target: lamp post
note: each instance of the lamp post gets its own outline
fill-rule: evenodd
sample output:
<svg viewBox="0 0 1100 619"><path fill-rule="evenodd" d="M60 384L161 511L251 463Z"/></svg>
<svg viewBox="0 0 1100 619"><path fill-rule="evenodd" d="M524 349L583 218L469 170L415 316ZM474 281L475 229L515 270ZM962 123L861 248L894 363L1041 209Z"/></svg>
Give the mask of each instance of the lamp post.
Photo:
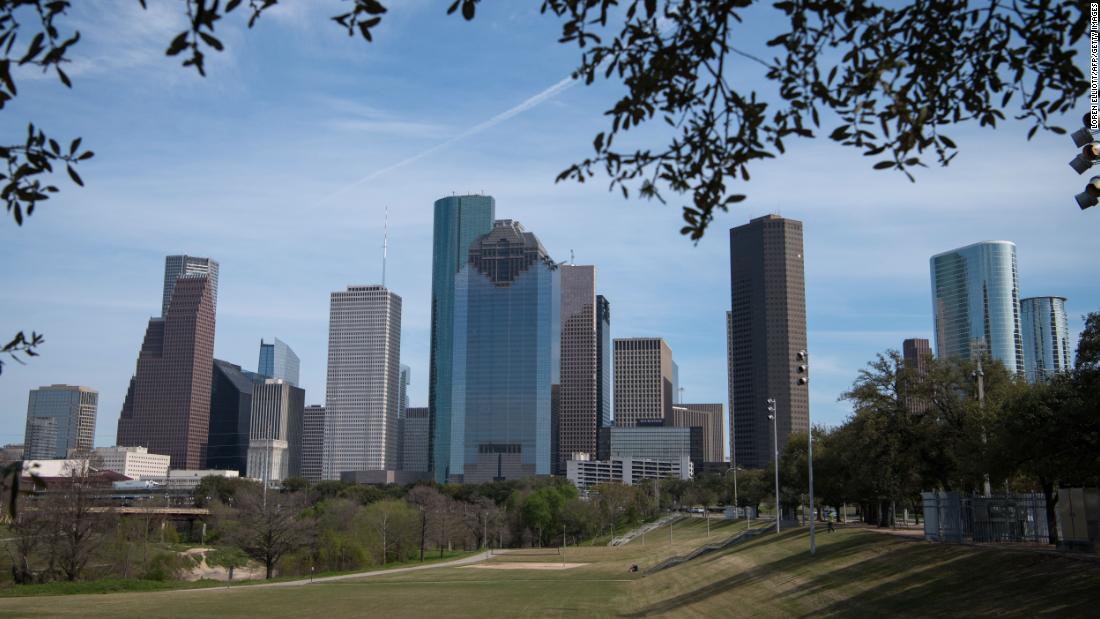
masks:
<svg viewBox="0 0 1100 619"><path fill-rule="evenodd" d="M808 478L810 513L809 539L811 556L816 553L815 525L814 511L815 507L814 496L813 467L813 444L812 427L807 406L808 438ZM801 349L796 356L796 371L799 376L796 382L797 386L804 387L808 385L808 352Z"/></svg>
<svg viewBox="0 0 1100 619"><path fill-rule="evenodd" d="M777 534L781 531L780 520L780 511L779 478L778 465L779 467L779 457L777 437L777 424L776 401L772 398L768 398L767 401L768 418L773 421L773 436L774 458L775 484L775 495L776 511L775 518L776 532Z"/></svg>

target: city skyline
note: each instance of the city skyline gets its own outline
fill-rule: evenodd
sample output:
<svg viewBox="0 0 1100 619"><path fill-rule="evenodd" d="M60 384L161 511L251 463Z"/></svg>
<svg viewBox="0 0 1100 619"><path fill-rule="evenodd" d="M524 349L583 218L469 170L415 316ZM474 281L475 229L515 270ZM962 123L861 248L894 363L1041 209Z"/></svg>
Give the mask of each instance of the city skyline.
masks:
<svg viewBox="0 0 1100 619"><path fill-rule="evenodd" d="M1021 296L1065 295L1071 342L1075 345L1082 313L1100 308L1100 294L1077 266L1097 256L1088 234L1098 209L1079 212L1066 193L1078 179L1065 164L1066 137L1041 133L1028 143L1025 125L1009 120L996 131L961 125L950 134L962 149L950 168L919 169L915 185L896 173L872 171L864 157L823 140L802 141L780 160L753 166L747 201L719 215L698 247L679 235L679 208L623 199L594 184L552 183L558 171L587 152L608 91L577 86L437 153L353 187L354 183L502 113L568 75L576 58L536 16L518 18L515 35L501 30L511 16L508 7L484 7L470 25L435 19L430 27L441 34L479 37L483 44L459 52L462 60L489 58L507 79L486 81L475 60L459 65L445 37L399 37L413 24L392 18L386 40L364 50L361 41L344 42L320 25L316 33L297 23L324 22L324 12L286 7L247 35L228 22L225 31L241 40L232 53L210 57L206 81L181 71L162 51L178 24L158 25L166 36L148 36L148 64L125 66L110 74L87 66L73 77L87 104L56 95L62 87L44 80L23 82L11 110L32 110L60 135L82 135L98 154L82 168L86 189L66 188L7 237L0 258L22 266L0 299L0 311L15 327L45 332L46 343L26 367L10 362L0 380L0 443L20 442L28 389L51 383L85 384L101 392L96 445L109 445L146 320L157 313L165 254L209 255L221 262L215 356L252 369L256 339L276 333L299 352L308 404L323 403L328 292L355 282L380 280L384 204L390 204L388 286L405 299L403 360L419 378L410 389L410 406L426 405L429 348L431 204L442 195L484 190L538 234L557 261L574 249L578 261L601 268L601 291L615 305L614 337L664 337L676 352L686 401L726 402L722 279L726 230L777 209L806 224L808 336L813 363L810 389L814 422L837 424L851 409L836 399L870 358L908 337L932 338L927 259L938 252L986 239L1005 238L1017 243ZM262 75L277 76L292 98L263 108L262 122L237 116L211 124L196 110L270 100ZM95 57L115 39L117 25L78 5L73 14L87 22L80 46ZM306 64L282 52L265 58L286 35L313 54L332 49L340 67L305 73ZM307 165L276 145L299 142L316 146L320 159ZM139 156L112 135L120 130L157 146ZM445 105L426 95L443 82L466 93ZM532 39L531 28L548 35L545 43L503 53L516 38ZM792 174L814 189L813 197L790 199ZM409 87L407 95L382 95L377 79ZM297 247L284 255L263 250L272 243ZM1055 122L1076 125L1081 109ZM412 69L424 71L422 80L405 80ZM421 48L400 63L415 39ZM176 123L163 123L164 114L180 113ZM1005 153L1004 160L990 161L987 152ZM324 238L323 248L303 238Z"/></svg>

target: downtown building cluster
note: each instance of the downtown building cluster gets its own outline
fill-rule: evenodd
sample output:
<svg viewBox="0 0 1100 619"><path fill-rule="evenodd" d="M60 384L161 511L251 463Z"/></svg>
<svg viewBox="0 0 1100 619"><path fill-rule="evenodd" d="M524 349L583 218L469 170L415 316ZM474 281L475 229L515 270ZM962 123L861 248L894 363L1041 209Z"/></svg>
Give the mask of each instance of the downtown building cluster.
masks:
<svg viewBox="0 0 1100 619"><path fill-rule="evenodd" d="M809 432L806 311L802 222L770 214L730 229L730 310L725 313L729 418L720 403L684 403L670 344L660 337L611 338L611 303L597 288L597 267L555 261L536 235L514 219L497 219L495 199L482 194L437 199L434 210L428 407L411 407L407 394L412 370L401 364L402 298L384 285L354 285L330 294L325 404L306 406L297 354L280 339L261 340L256 372L213 357L219 263L209 258L170 255L166 260L161 316L150 318L120 415L115 452L98 454L101 460L124 464L156 458L159 476L142 467L141 478L197 479L206 474L239 475L274 483L292 477L365 483L478 483L551 475L566 476L584 490L595 483L693 475L736 467L763 468L784 449L789 435ZM1020 298L1014 244L1002 241L979 243L931 257L936 355L945 358L976 358L984 354L1032 382L1069 368L1070 344L1063 297ZM54 459L92 453L98 393L86 387L55 385L31 391L24 454L26 460ZM921 365L933 352L926 339L903 342L906 363Z"/></svg>

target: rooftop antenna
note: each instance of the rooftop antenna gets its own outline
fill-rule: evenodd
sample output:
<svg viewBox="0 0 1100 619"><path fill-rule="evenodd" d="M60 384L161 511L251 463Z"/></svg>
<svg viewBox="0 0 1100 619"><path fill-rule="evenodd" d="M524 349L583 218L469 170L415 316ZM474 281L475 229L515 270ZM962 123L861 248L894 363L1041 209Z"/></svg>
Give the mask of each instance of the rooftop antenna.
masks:
<svg viewBox="0 0 1100 619"><path fill-rule="evenodd" d="M575 266L575 257L574 252L571 248L570 251L570 264L571 266Z"/></svg>
<svg viewBox="0 0 1100 619"><path fill-rule="evenodd" d="M382 285L385 289L386 271L386 264L388 253L388 204L385 208L384 231L383 259L382 262Z"/></svg>

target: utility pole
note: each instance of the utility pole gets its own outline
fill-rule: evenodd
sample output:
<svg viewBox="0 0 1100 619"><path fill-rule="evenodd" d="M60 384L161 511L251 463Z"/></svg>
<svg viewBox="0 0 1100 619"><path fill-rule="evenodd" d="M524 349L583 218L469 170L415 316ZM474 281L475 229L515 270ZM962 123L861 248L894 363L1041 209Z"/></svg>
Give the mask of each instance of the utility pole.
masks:
<svg viewBox="0 0 1100 619"><path fill-rule="evenodd" d="M813 467L813 443L812 426L807 406L808 438L808 476L810 515L809 535L810 553L813 556L816 552L815 523L814 512L815 507L814 496ZM797 386L804 387L808 385L808 352L801 349L796 356L796 373L800 375L796 382Z"/></svg>
<svg viewBox="0 0 1100 619"><path fill-rule="evenodd" d="M777 437L777 423L776 400L768 397L767 401L768 418L773 421L774 470L775 474L775 499L776 509L775 518L776 534L780 533L781 528L780 523L781 514L779 484L779 474L778 470L779 462L779 455Z"/></svg>

